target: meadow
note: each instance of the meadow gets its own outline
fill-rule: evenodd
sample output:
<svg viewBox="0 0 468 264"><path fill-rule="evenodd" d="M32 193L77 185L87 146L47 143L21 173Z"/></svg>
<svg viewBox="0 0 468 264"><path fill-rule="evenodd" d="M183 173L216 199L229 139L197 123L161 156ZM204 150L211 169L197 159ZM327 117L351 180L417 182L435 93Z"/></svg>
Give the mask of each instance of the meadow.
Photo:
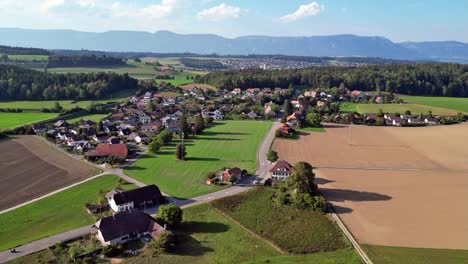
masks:
<svg viewBox="0 0 468 264"><path fill-rule="evenodd" d="M419 113L427 114L429 110L435 115L456 115L457 111L451 109L417 104L359 104L347 103L342 106L340 110L343 112L357 112L362 114L367 113L377 113L381 108L384 113L398 113L403 114L406 110L410 110L412 114L421 114Z"/></svg>
<svg viewBox="0 0 468 264"><path fill-rule="evenodd" d="M8 58L11 60L31 61L47 61L49 57L48 55L8 55Z"/></svg>
<svg viewBox="0 0 468 264"><path fill-rule="evenodd" d="M468 250L437 249L427 248L414 248L394 247L370 245L362 245L363 250L367 253L368 257L375 263L384 264L400 263L423 264L429 263L434 264L446 264L465 263L468 259Z"/></svg>
<svg viewBox="0 0 468 264"><path fill-rule="evenodd" d="M294 254L303 254L320 252L333 251L350 247L350 244L338 228L324 213L307 210L301 210L286 206L280 206L271 201L273 190L259 187L240 194L213 201L212 205L220 210L224 212L235 220L258 235L267 239L285 251Z"/></svg>
<svg viewBox="0 0 468 264"><path fill-rule="evenodd" d="M88 214L85 208L85 203L98 203L100 192L106 193L119 185L118 177L113 175L106 175L76 186L38 201L0 215L0 225L3 229L0 233L0 251L43 238L94 223L96 219L92 216ZM120 185L125 189L135 188L135 186L130 184Z"/></svg>
<svg viewBox="0 0 468 264"><path fill-rule="evenodd" d="M102 114L89 114L91 115L87 115L70 119L66 119L67 122L70 123L74 123L83 120L90 120L94 122L98 122L105 118L106 117L110 115Z"/></svg>
<svg viewBox="0 0 468 264"><path fill-rule="evenodd" d="M409 96L399 95L406 102L412 104L426 105L426 106L442 108L451 109L460 112L468 113L468 98L444 97L436 97L414 96Z"/></svg>
<svg viewBox="0 0 468 264"><path fill-rule="evenodd" d="M217 122L212 126L206 129L203 133L190 140L185 140L187 155L187 161L177 161L175 157L175 147L178 142L173 142L170 146L165 147L156 154L149 153L124 170L125 174L147 184L156 184L165 193L178 198L189 198L220 190L220 187L205 184L207 172L220 170L225 167L238 167L246 170L250 173L254 173L256 169L256 155L258 147L269 129L272 123L268 122L233 121Z"/></svg>
<svg viewBox="0 0 468 264"><path fill-rule="evenodd" d="M184 263L233 263L240 263L255 258L261 258L279 256L281 253L260 239L256 238L241 227L228 219L218 212L209 204L202 204L184 209L184 220L177 230L181 237L175 250L168 255L162 255L158 257L158 263L175 264ZM123 263L152 263L151 252L146 251L144 254L128 259Z"/></svg>
<svg viewBox="0 0 468 264"><path fill-rule="evenodd" d="M15 128L21 126L53 118L58 115L55 113L44 113L34 112L12 113L8 113L0 112L0 130L7 129Z"/></svg>

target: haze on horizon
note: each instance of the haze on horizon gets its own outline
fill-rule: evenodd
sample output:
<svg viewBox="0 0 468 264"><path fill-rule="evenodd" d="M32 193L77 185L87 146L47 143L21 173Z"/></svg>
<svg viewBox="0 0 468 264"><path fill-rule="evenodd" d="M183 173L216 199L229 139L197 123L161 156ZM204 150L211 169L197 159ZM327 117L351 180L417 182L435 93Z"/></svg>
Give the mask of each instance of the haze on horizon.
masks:
<svg viewBox="0 0 468 264"><path fill-rule="evenodd" d="M0 27L39 29L70 29L91 32L101 32L115 30L124 30L153 32L163 30L168 30L185 34L203 33L216 34L226 37L233 37L249 35L290 36L316 36L342 34L352 34L366 36L383 36L395 42L412 41L436 41L451 40L468 42L468 17L464 14L468 8L468 1L452 1L448 3L432 0L420 0L398 1L384 0L380 1L364 0L355 1L345 0L276 0L262 1L234 0L98 0L0 0Z"/></svg>

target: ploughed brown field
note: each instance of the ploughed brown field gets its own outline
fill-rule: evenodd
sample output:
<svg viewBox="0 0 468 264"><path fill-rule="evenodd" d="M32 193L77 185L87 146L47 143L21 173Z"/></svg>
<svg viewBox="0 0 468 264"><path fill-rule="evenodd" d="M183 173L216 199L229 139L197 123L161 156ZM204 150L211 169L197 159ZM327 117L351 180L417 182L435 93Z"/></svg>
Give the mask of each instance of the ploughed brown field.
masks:
<svg viewBox="0 0 468 264"><path fill-rule="evenodd" d="M273 146L281 158L293 163L299 161L307 161L314 166L319 187L356 238L360 243L390 246L432 248L468 249L468 123L459 125L412 128L351 126L328 126L325 133L312 133L301 136L299 140L275 140Z"/></svg>
<svg viewBox="0 0 468 264"><path fill-rule="evenodd" d="M6 209L38 197L80 181L90 176L94 170L91 166L73 159L69 157L36 138L29 136L26 136L0 141L0 191L1 195L0 204L0 210Z"/></svg>

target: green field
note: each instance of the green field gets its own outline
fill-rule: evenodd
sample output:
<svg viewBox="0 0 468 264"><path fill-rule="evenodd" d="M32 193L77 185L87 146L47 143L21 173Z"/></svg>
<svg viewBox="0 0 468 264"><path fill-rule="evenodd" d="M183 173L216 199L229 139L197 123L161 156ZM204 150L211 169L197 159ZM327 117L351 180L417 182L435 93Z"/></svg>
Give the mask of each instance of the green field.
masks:
<svg viewBox="0 0 468 264"><path fill-rule="evenodd" d="M123 90L108 96L108 99L98 100L92 100L78 101L72 100L38 101L16 101L0 102L0 109L4 109L8 108L15 109L36 110L40 110L42 108L52 108L57 101L64 109L71 109L76 107L87 108L91 103L102 104L113 102L123 102L126 98L135 93L135 91L131 90Z"/></svg>
<svg viewBox="0 0 468 264"><path fill-rule="evenodd" d="M309 263L332 264L358 264L362 263L360 257L355 253L354 249L340 249L340 250L329 252L323 252L312 254L300 255L286 256L282 256L263 258L248 261L241 264L258 264L262 263L277 264L300 264Z"/></svg>
<svg viewBox="0 0 468 264"><path fill-rule="evenodd" d="M162 73L154 69L154 66L143 64L145 63L140 63L132 61L127 61L127 65L117 66L93 67L75 67L53 68L48 68L47 71L53 73L83 73L106 72L114 72L119 74L123 74L127 73L131 76L135 78L144 79L149 79L153 78L157 74Z"/></svg>
<svg viewBox="0 0 468 264"><path fill-rule="evenodd" d="M134 178L147 184L156 184L164 192L172 196L180 198L189 198L219 190L221 188L205 184L206 177L205 176L207 172L220 170L224 167L237 167L248 170L250 173L254 173L256 169L256 157L257 149L271 126L270 122L228 121L224 122L216 122L215 125L205 130L203 134L198 136L194 139L185 141L187 152L187 161L177 161L175 157L175 147L178 142L174 142L168 147L166 147L156 154L148 154L136 162L131 166L125 169L125 173Z"/></svg>
<svg viewBox="0 0 468 264"><path fill-rule="evenodd" d="M267 239L285 251L296 254L301 254L332 251L346 248L350 248L350 244L341 232L336 224L331 221L325 214L308 210L301 210L286 206L279 206L270 199L274 190L261 187L256 188L240 194L213 201L212 204L255 233Z"/></svg>
<svg viewBox="0 0 468 264"><path fill-rule="evenodd" d="M434 107L450 109L460 112L468 113L468 98L443 97L435 97L413 96L409 96L399 95L407 103L423 105Z"/></svg>
<svg viewBox="0 0 468 264"><path fill-rule="evenodd" d="M340 112L346 113L351 112L358 112L357 104L353 103L341 103L340 106Z"/></svg>
<svg viewBox="0 0 468 264"><path fill-rule="evenodd" d="M8 113L0 112L0 130L7 129L15 128L23 125L35 123L36 122L45 120L56 117L58 115L55 113L41 113L35 112L13 113Z"/></svg>
<svg viewBox="0 0 468 264"><path fill-rule="evenodd" d="M94 217L88 214L85 208L85 203L97 203L100 190L107 192L118 186L118 177L113 175L106 175L79 185L72 188L6 213L0 215L0 226L2 227L0 233L0 251L56 234L91 224L95 221ZM128 184L121 185L126 189L134 188L134 185Z"/></svg>
<svg viewBox="0 0 468 264"><path fill-rule="evenodd" d="M356 104L355 106L359 113L363 114L366 113L377 113L380 108L385 113L398 113L403 114L406 110L410 110L415 115L420 113L427 114L429 110L435 115L456 115L458 112L450 109L435 107L416 104ZM347 105L346 109L353 109L351 104Z"/></svg>
<svg viewBox="0 0 468 264"><path fill-rule="evenodd" d="M419 264L449 264L468 263L468 250L433 249L423 248L412 248L392 247L368 245L362 245L362 247L372 261L376 264L391 264L396 263Z"/></svg>
<svg viewBox="0 0 468 264"><path fill-rule="evenodd" d="M110 115L102 114L91 114L89 115L83 116L75 118L70 119L66 119L68 123L74 123L83 120L90 120L96 122L98 122Z"/></svg>
<svg viewBox="0 0 468 264"><path fill-rule="evenodd" d="M309 132L325 132L325 128L321 127L305 127L303 128L297 129L298 131Z"/></svg>
<svg viewBox="0 0 468 264"><path fill-rule="evenodd" d="M238 263L249 260L253 258L261 258L280 255L280 253L263 241L253 236L236 224L232 222L219 213L208 204L200 205L184 209L184 221L176 230L184 233L174 252L169 255L158 256L157 263L173 264L184 263L198 263L202 264L207 263ZM129 259L124 263L155 263L148 252L139 256Z"/></svg>
<svg viewBox="0 0 468 264"><path fill-rule="evenodd" d="M8 58L11 60L31 61L35 60L40 61L47 61L49 57L48 55L8 55Z"/></svg>

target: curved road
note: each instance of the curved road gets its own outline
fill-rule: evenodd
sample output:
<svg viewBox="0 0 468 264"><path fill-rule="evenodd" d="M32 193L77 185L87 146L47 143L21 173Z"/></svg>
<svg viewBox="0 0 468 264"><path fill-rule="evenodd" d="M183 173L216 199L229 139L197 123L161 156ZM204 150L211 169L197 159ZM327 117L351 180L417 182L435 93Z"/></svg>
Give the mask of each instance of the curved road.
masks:
<svg viewBox="0 0 468 264"><path fill-rule="evenodd" d="M10 251L0 252L0 264L13 259L39 251L47 248L59 242L77 238L92 232L91 226L87 226L72 230L29 243L16 248L17 253L10 253ZM179 200L163 193L171 203L175 203L183 208L233 195L246 191L252 187L252 181L238 185L227 189L185 200ZM270 165L266 158L266 154L270 147L275 137L275 132L281 123L276 120L273 124L257 151L257 169L256 174L257 180L261 180L267 176ZM118 176L129 182L141 187L146 185L124 174L123 169L130 165L143 155L147 150L142 153L140 153L134 158L129 160L123 165L117 168L108 169L102 168L105 172L68 187L58 190L28 202L0 212L0 214L20 207L35 201L39 200L77 185L84 182L104 175L113 174ZM44 141L75 159L87 162L80 159L71 154L65 152L48 141Z"/></svg>

